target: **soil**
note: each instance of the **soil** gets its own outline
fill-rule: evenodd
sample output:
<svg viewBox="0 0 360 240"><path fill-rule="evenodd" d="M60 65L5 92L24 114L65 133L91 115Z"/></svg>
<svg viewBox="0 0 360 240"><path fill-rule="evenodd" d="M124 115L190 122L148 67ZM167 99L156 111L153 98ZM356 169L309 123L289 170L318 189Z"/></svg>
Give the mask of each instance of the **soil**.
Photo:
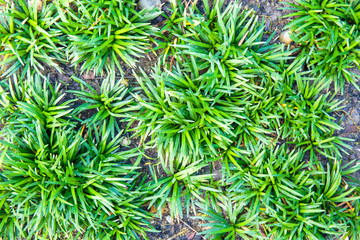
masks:
<svg viewBox="0 0 360 240"><path fill-rule="evenodd" d="M343 103L344 108L335 116L340 123L342 130L335 132L335 135L341 137L352 139L351 141L346 141L347 144L351 146L351 148L348 152L348 154L342 154L343 164L349 163L348 162L356 159L356 160L360 159L360 103L360 93L352 84L346 83L344 87L344 95L337 94L334 98L345 101ZM351 176L358 180L356 184L360 185L360 171L359 171L352 174ZM359 75L360 71L353 69L353 73L354 72Z"/></svg>
<svg viewBox="0 0 360 240"><path fill-rule="evenodd" d="M340 120L341 116L344 116L340 124L344 128L336 133L336 135L348 138L355 140L347 143L353 148L347 152L350 154L342 156L345 162L355 159L360 159L360 96L359 91L354 87L346 83L344 89L344 95L338 94L334 97L344 101L344 110L333 116ZM189 216L181 220L171 219L168 212L165 210L162 219L155 218L151 221L153 226L159 232L147 234L150 240L197 240L204 239L198 233L204 230L199 220L192 218L195 214L191 212ZM272 42L279 42L278 38L284 27L291 19L281 17L291 12L288 10L282 10L286 5L277 0L243 0L241 7L245 9L253 9L265 22L265 31L271 33L276 32ZM59 73L55 69L49 68L45 72L49 77L52 82L61 83L63 91L74 90L81 90L80 84L74 81L71 77L76 76L84 80L96 89L100 88L103 77L97 76L92 72L82 73L70 66L62 64L63 73ZM140 69L143 69L146 73L150 73L152 68L158 61L159 53L155 54L151 52L139 61L136 69L130 69L124 64L123 66L124 74L130 86L136 86L136 80L133 74L133 71L141 75ZM149 166L154 166L158 163L156 148L152 148L146 150L141 162L142 169L141 171L150 175ZM135 147L139 146L140 138L131 139L130 147ZM81 118L85 119L92 115L94 111L82 112ZM155 24L159 24L165 19L161 15L151 23ZM170 14L166 9L170 4L162 0L164 13ZM72 93L68 93L65 100L75 99ZM354 178L360 180L360 172L353 174ZM80 105L81 101L74 102L74 108ZM221 167L217 166L215 173L220 173ZM128 139L132 133L128 132L124 134ZM226 5L233 0L225 0ZM166 174L161 170L160 175ZM199 0L200 9L202 4Z"/></svg>

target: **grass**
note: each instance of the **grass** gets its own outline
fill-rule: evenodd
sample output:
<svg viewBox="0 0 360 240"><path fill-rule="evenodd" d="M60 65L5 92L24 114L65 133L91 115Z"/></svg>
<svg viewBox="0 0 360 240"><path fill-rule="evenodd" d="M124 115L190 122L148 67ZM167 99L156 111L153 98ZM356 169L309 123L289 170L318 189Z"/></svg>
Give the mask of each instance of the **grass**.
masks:
<svg viewBox="0 0 360 240"><path fill-rule="evenodd" d="M256 214L252 216L250 211L245 213L244 204L233 204L230 199L223 195L224 196L219 196L219 201L223 202L219 205L220 210L216 210L206 206L207 205L199 205L199 207L207 210L201 210L204 216L198 218L209 222L202 225L209 228L201 233L207 239L211 238L214 239L235 239L236 236L240 236L245 238L252 237L256 237L257 239L261 239L261 236L259 236L254 228L250 229L248 228L250 223L259 215ZM226 217L222 215L224 211L226 213Z"/></svg>
<svg viewBox="0 0 360 240"><path fill-rule="evenodd" d="M324 235L332 236L345 234L348 228L346 214L347 206L338 207L338 203L358 201L359 196L352 195L356 188L345 190L342 186L342 180L346 175L359 169L358 165L353 167L341 169L339 161L333 161L331 166L327 165L327 172L320 163L315 164L303 162L304 152L294 150L290 152L286 150L287 146L283 145L274 149L266 150L259 148L235 163L233 167L229 172L230 194L232 200L249 207L247 211L252 215L258 214L259 217L247 224L258 229L257 233L262 232L258 239L271 236L276 239L283 237L290 239L306 239L310 238L325 239Z"/></svg>
<svg viewBox="0 0 360 240"><path fill-rule="evenodd" d="M258 139L269 144L273 141L268 135L272 134L273 130L268 118L279 118L266 111L268 107L274 105L276 101L272 90L279 81L276 72L284 71L289 67L286 61L291 59L291 51L285 50L283 45L270 44L271 36L266 42L262 42L264 25L252 11L242 11L233 4L228 5L224 12L220 14L222 3L218 3L217 7L212 9L206 7L205 16L201 15L195 7L181 10L174 9L173 15L180 18L172 17L162 30L172 34L173 44L159 46L165 47L164 58L172 53L170 64L164 66L164 71L158 67L150 78L138 79L147 97L137 97L142 107L139 113L139 126L135 135L142 135L144 140L152 132L152 138L156 143L160 157L164 165L177 166L201 159L215 159L219 151L225 150L240 139L245 145L253 144ZM181 64L175 64L173 60Z"/></svg>
<svg viewBox="0 0 360 240"><path fill-rule="evenodd" d="M59 16L54 5L45 1L42 6L42 10L38 12L37 5L38 1L34 1L34 4L29 4L24 0L19 0L7 3L3 11L0 16L0 35L2 47L1 55L3 59L0 64L7 66L7 70L2 75L9 76L20 72L23 78L27 73L28 77L33 70L40 74L44 70L46 65L54 68L60 72L62 71L57 62L64 62L65 58L63 50L65 46L64 41L64 36L59 26Z"/></svg>
<svg viewBox="0 0 360 240"><path fill-rule="evenodd" d="M315 146L326 156L340 156L340 151L348 146L340 138L333 138L334 130L342 130L331 115L342 108L340 101L332 100L334 95L320 93L328 86L328 81L318 81L299 69L302 61L297 59L290 64L292 51L285 50L283 45L270 44L271 37L265 42L260 42L264 27L250 11L241 12L234 4L228 5L223 14L219 14L221 3L218 8L205 11L207 18L195 12L176 13L189 23L189 28L194 27L184 37L173 35L179 39L172 50L177 51L168 64L156 67L151 77L137 78L145 93L144 97L138 95L137 99L142 107L138 114L139 125L135 130L135 136L141 136L144 140L150 135L157 147L163 166L171 168L202 159L208 161L218 158L219 152L223 152L225 159L230 158L241 145L249 149L259 141L269 146L283 140L288 141L310 150ZM199 23L191 26L192 21ZM171 28L178 29L172 23ZM316 83L310 88L312 81ZM242 44L237 44L241 40Z"/></svg>
<svg viewBox="0 0 360 240"><path fill-rule="evenodd" d="M300 16L288 24L293 39L298 46L294 49L275 42L274 34L266 34L264 21L251 10L243 10L237 1L225 5L223 0L204 1L201 10L196 4L174 5L157 30L151 21L161 13L157 10L138 10L134 1L99 1L85 0L44 2L41 13L37 11L37 5L29 6L22 0L6 3L0 0L2 8L0 33L3 44L1 54L5 57L4 66L8 67L0 84L0 119L2 124L0 146L0 239L115 239L126 240L154 239L150 232L155 232L153 218L163 218L168 207L171 219L183 219L190 216L204 224L195 228L206 239L321 239L332 237L355 240L360 238L360 181L353 176L360 171L359 162L341 160L353 147L347 143L352 140L341 137L335 132L343 130L335 114L346 106L336 95L343 87L345 79L356 86L356 77L349 69L358 66L358 17L359 1L333 0L319 2L315 0L298 1L290 6L293 11L289 16ZM134 73L136 82L129 86L124 65L135 69L138 59L151 50L160 55L151 73ZM63 72L60 63L69 63L78 70L70 79L80 88L64 92L49 66ZM81 73L94 71L101 83L98 88L96 83L82 78ZM133 133L131 144L125 144L124 136ZM153 147L158 155L151 159Z"/></svg>
<svg viewBox="0 0 360 240"><path fill-rule="evenodd" d="M322 93L323 89L329 86L323 81L319 81L313 78L307 79L303 76L296 75L294 80L298 91L294 91L290 85L285 86L282 97L281 103L278 104L278 113L281 117L282 121L281 127L279 124L279 130L277 134L283 139L287 139L299 146L305 146L307 150L311 150L311 159L315 158L313 150L315 146L317 151L327 157L333 158L337 158L341 157L341 153L346 154L346 150L352 148L343 142L352 140L334 136L334 131L343 129L336 121L334 114L337 111L341 110L344 106L341 101L334 99L336 94L326 93Z"/></svg>
<svg viewBox="0 0 360 240"><path fill-rule="evenodd" d="M148 198L149 202L149 209L155 204L157 207L157 211L160 217L162 216L162 210L166 204L170 206L170 215L172 218L177 217L183 218L183 210L186 210L188 217L191 207L193 211L196 211L195 204L197 200L203 202L206 200L200 196L207 191L219 192L218 190L213 188L209 185L211 174L197 174L200 169L204 168L207 164L198 162L191 163L187 166L175 170L171 170L171 172L165 172L170 176L157 179L155 171L152 169L152 174L155 181L149 183L148 189L153 193L151 197ZM184 206L182 199L185 199L185 204Z"/></svg>
<svg viewBox="0 0 360 240"><path fill-rule="evenodd" d="M76 12L72 11L70 7L67 8L66 21L63 23L65 31L69 38L68 53L73 66L80 66L82 72L92 70L97 74L103 74L105 70L108 74L117 68L123 74L123 69L121 66L120 58L128 67L134 68L137 62L136 58L140 58L147 50L150 45L151 37L157 29L148 23L160 14L156 9L150 10L144 10L137 12L135 9L136 5L134 1L128 0L122 1L118 0L102 1L85 0L75 2L78 8Z"/></svg>
<svg viewBox="0 0 360 240"><path fill-rule="evenodd" d="M293 12L283 17L299 17L291 22L286 27L292 31L292 37L297 44L301 45L301 53L297 56L305 61L311 70L313 75L320 79L325 78L334 84L335 91L343 91L344 82L347 81L355 86L357 90L360 90L356 82L359 77L352 69L359 69L359 56L360 58L359 45L360 37L359 33L360 5L359 1L338 0L328 1L311 0L299 1L295 0L296 4L290 3L286 3Z"/></svg>
<svg viewBox="0 0 360 240"><path fill-rule="evenodd" d="M157 69L153 76L156 82L154 83L147 77L143 79L138 78L139 83L143 88L146 95L146 99L142 98L138 94L137 99L142 107L139 112L136 118L139 122L135 135L141 135L144 140L151 133L157 146L159 155L164 166L170 166L170 169L196 161L205 158L209 155L210 158L217 154L216 148L226 147L231 141L230 137L232 133L230 125L241 118L242 108L236 109L235 98L233 103L229 100L227 101L220 98L222 94L216 100L216 96L210 96L203 94L202 87L203 82L211 79L211 76L202 75L197 78L198 71L193 74L196 76L185 75L183 70L173 68L172 72L162 73L160 69Z"/></svg>
<svg viewBox="0 0 360 240"><path fill-rule="evenodd" d="M141 209L147 192L143 190L143 180L139 179L139 174L136 166L127 164L128 159L139 155L136 148L126 151L119 151L121 132L110 138L111 133L105 124L99 129L89 124L86 128L82 123L71 117L72 111L67 102L59 104L61 97L58 86L54 89L48 81L44 81L44 85L38 85L40 77L29 79L28 85L16 89L26 94L25 102L18 98L16 105L8 108L17 112L17 118L12 122L7 122L7 126L2 130L3 135L1 165L3 169L1 176L2 181L1 202L2 215L0 236L12 239L23 237L30 239L34 237L38 239L57 238L64 235L70 238L76 229L77 236L83 233L83 239L100 239L115 237L119 239L133 239L145 234L145 230L152 230L147 219L151 218L151 214ZM24 228L17 224L19 220ZM46 96L39 96L42 92ZM12 117L14 113L7 116Z"/></svg>
<svg viewBox="0 0 360 240"><path fill-rule="evenodd" d="M108 78L102 81L100 91L99 93L91 86L79 78L75 77L73 79L81 84L81 91L68 91L69 93L73 93L78 99L84 101L85 103L75 109L75 114L92 109L96 109L97 113L85 120L84 123L91 125L101 125L104 123L110 130L113 137L116 132L120 132L121 130L116 119L122 118L123 119L130 119L136 110L138 110L138 106L131 94L131 88L126 87L123 80L116 81L112 78ZM84 87L85 85L90 92L85 91Z"/></svg>
<svg viewBox="0 0 360 240"><path fill-rule="evenodd" d="M285 51L283 45L274 44L270 44L273 35L268 38L267 41L263 41L264 28L265 28L264 22L251 10L247 11L243 10L236 4L229 4L222 12L223 1L215 1L214 7L210 9L208 1L204 1L205 13L202 15L195 5L191 5L186 10L182 7L174 9L172 17L163 28L161 32L172 33L168 38L164 37L168 43L170 36L172 44L167 43L169 46L159 45L164 48L164 55L184 55L188 58L192 55L198 63L199 70L211 70L218 79L219 84L228 87L242 80L242 76L247 75L278 71L284 68L285 61L291 58L291 51Z"/></svg>
<svg viewBox="0 0 360 240"><path fill-rule="evenodd" d="M0 102L1 106L1 120L4 125L5 123L4 129L8 129L11 137L14 134L20 134L26 130L27 125L34 127L34 120L38 121L42 126L51 129L51 128L69 125L69 114L72 110L70 108L70 104L72 100L60 103L65 95L60 93L60 89L61 85L52 86L48 80L44 80L40 75L35 75L25 81L22 81L17 78L4 82L4 86L1 90L1 98Z"/></svg>

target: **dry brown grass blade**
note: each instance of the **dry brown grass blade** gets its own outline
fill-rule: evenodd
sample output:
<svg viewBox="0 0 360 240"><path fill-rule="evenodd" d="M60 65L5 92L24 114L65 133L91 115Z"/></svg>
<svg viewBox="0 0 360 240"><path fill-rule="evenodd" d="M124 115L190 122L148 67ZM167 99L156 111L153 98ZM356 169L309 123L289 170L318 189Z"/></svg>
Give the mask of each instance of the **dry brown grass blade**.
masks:
<svg viewBox="0 0 360 240"><path fill-rule="evenodd" d="M248 30L239 42L238 45L239 46L241 46L245 40L245 39L247 36L249 32L249 30Z"/></svg>
<svg viewBox="0 0 360 240"><path fill-rule="evenodd" d="M180 221L192 231L196 233L197 234L199 234L199 232L198 232L184 221L183 220L179 218ZM202 236L201 235L202 239L206 239Z"/></svg>

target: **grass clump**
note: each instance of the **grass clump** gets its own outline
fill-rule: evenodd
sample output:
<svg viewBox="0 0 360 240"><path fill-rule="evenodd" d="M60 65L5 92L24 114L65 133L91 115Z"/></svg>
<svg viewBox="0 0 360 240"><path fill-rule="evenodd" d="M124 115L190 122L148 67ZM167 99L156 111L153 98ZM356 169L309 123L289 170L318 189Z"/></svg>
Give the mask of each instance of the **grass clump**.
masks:
<svg viewBox="0 0 360 240"><path fill-rule="evenodd" d="M342 94L345 80L352 84L360 91L360 87L355 82L360 77L351 70L354 68L359 68L360 50L360 31L359 27L360 11L360 1L338 0L327 1L315 0L309 0L301 1L295 0L296 4L290 3L285 3L291 6L288 9L295 11L284 17L298 17L287 25L287 28L291 30L292 34L292 38L301 48L301 53L297 57L303 60L316 78L319 79L325 78L334 83L335 91L341 90Z"/></svg>
<svg viewBox="0 0 360 240"><path fill-rule="evenodd" d="M315 159L314 150L315 149L327 157L341 157L341 152L346 154L346 150L352 148L344 142L352 140L338 136L334 137L334 131L342 129L333 115L345 106L342 105L343 101L335 100L335 94L328 92L324 94L320 92L329 85L325 83L325 78L321 81L317 81L311 77L307 77L302 73L297 73L293 79L288 84L284 84L284 89L282 97L277 106L276 110L278 115L281 116L280 124L277 123L278 129L277 134L282 138L303 147L311 152L311 159ZM295 90L292 86L296 86Z"/></svg>
<svg viewBox="0 0 360 240"><path fill-rule="evenodd" d="M73 79L81 84L81 91L68 91L75 95L80 100L84 101L85 103L75 109L75 114L92 109L98 110L95 114L85 120L84 123L91 125L100 125L105 122L108 128L111 130L112 136L121 131L117 119L121 118L124 120L130 119L135 111L139 108L131 92L132 88L127 87L124 83L124 79L116 81L114 78L109 77L102 81L99 93L91 86L79 78L73 76ZM90 92L85 91L84 85L90 91Z"/></svg>
<svg viewBox="0 0 360 240"><path fill-rule="evenodd" d="M60 104L60 95L57 87L53 88L46 80L43 86L47 88L34 89L50 94L42 96L31 88L32 82L19 92L25 93L26 98L17 100L15 105L8 109L17 111L18 117L13 121L6 124L2 132L4 138L1 142L2 155L1 160L1 166L3 170L0 174L1 181L0 210L2 217L0 221L0 237L13 239L28 238L42 239L64 237L77 239L81 234L84 239L139 239L141 235L146 239L146 231L153 231L148 220L153 216L142 209L147 191L142 191L144 180L140 179L137 167L129 164L129 159L139 155L136 148L120 152L121 132L112 138L110 130L105 124L99 129L90 125L86 127L72 117L72 113L67 110L69 103ZM1 94L9 101L10 96L5 93ZM43 115L37 114L37 109L42 109Z"/></svg>
<svg viewBox="0 0 360 240"><path fill-rule="evenodd" d="M291 59L290 52L285 50L283 45L270 45L271 38L263 42L264 25L259 20L251 11L241 11L237 2L229 4L224 12L220 12L223 2L216 2L210 10L205 0L206 10L204 16L192 5L188 8L173 9L173 14L179 16L181 20L174 17L163 29L173 34L172 38L175 44L171 44L164 51L164 58L169 52L173 54L169 64L165 65L165 71L155 70L151 80L147 77L138 80L146 95L145 99L139 96L139 102L142 107L138 115L139 125L137 132L144 140L152 132L152 138L157 144L159 155L164 165L172 166L189 163L201 159L207 160L217 158L220 152L227 150L230 146L241 145L249 146L259 139L267 144L271 144L275 125L271 125L270 119L281 117L268 112L281 97L278 89L283 81L280 73L289 68L285 61ZM291 68L298 67L294 63Z"/></svg>
<svg viewBox="0 0 360 240"><path fill-rule="evenodd" d="M357 206L360 198L355 187L346 189L346 175L359 170L359 165L350 166L354 161L342 167L340 162L335 160L328 165L326 171L320 163L314 164L303 161L304 155L302 151L287 151L288 146L284 145L268 150L258 145L250 154L237 157L227 173L228 194L220 208L216 209L204 207L206 216L200 218L212 221L205 225L211 228L205 231L204 234L220 236L226 239L234 239L237 234L244 238L255 237L259 239L285 239L326 239L325 236L342 236L353 231L352 217L359 214L352 211ZM227 217L223 216L222 209L227 213Z"/></svg>
<svg viewBox="0 0 360 240"><path fill-rule="evenodd" d="M164 28L172 33L177 43L164 50L164 55L171 53L175 54L168 64L164 64L164 71L157 67L151 77L137 78L145 94L136 96L142 108L135 118L139 121L135 136L141 136L141 143L150 136L157 147L160 159L164 167L170 169L177 168L199 160L205 161L220 160L228 167L236 158L253 150L260 140L264 148L270 148L284 141L296 144L299 149L311 152L311 162L315 162L316 150L329 158L338 158L349 146L342 142L347 139L333 136L334 131L342 129L330 114L341 109L340 102L334 100L330 93L322 95L321 91L328 86L325 80L313 84L314 79L306 76L309 72L300 72L302 61L297 59L290 63L292 52L285 50L284 46L270 44L271 36L266 42L262 41L264 26L251 11L240 12L239 3L231 3L220 13L222 2L215 2L212 8L205 6L205 14L199 14L195 6L188 7L186 12L184 8L173 9L173 14L181 16L182 22L174 18Z"/></svg>
<svg viewBox="0 0 360 240"><path fill-rule="evenodd" d="M246 206L243 204L233 203L230 198L229 198L224 195L218 195L219 206L215 209L214 208L199 204L199 206L202 210L199 211L204 215L196 218L207 221L209 222L201 225L208 228L200 234L204 234L205 239L222 239L229 240L236 239L236 236L240 236L244 239L249 239L250 236L257 239L262 239L261 235L257 232L255 226L250 226L252 221L254 221L258 216L258 214L252 215L251 216L252 212L246 211ZM225 212L226 216L223 216Z"/></svg>
<svg viewBox="0 0 360 240"><path fill-rule="evenodd" d="M15 76L7 81L3 81L3 87L1 87L1 92L0 103L1 107L0 112L0 119L4 125L4 129L7 129L18 136L21 136L21 132L27 131L27 125L34 127L34 120L38 121L43 126L50 129L54 127L66 126L71 118L69 115L71 111L70 104L72 100L68 101L64 101L65 94L61 94L60 91L61 85L52 86L49 81L45 81L38 75L34 75L24 81Z"/></svg>
<svg viewBox="0 0 360 240"><path fill-rule="evenodd" d="M149 182L147 189L153 194L148 198L149 202L149 208L153 206L157 206L157 211L159 216L162 217L162 210L166 204L169 205L171 218L183 218L183 210L186 210L188 216L189 216L190 208L196 213L195 203L199 201L205 203L205 198L201 196L208 191L215 193L220 191L209 184L213 175L211 174L199 174L200 169L201 170L208 165L200 160L201 161L194 162L186 166L183 166L176 170L172 169L170 170L165 169L167 176L157 179L156 173L153 168L151 171L154 181Z"/></svg>
<svg viewBox="0 0 360 240"><path fill-rule="evenodd" d="M220 93L216 96L207 95L203 90L203 83L214 79L212 76L186 73L178 68L162 73L159 67L153 75L153 81L148 77L143 78L138 78L139 84L143 87L146 97L138 95L137 98L142 107L137 115L136 119L139 120L136 135L141 135L144 141L151 133L151 138L155 141L158 149L159 156L164 166L170 166L170 169L177 168L181 165L186 165L200 159L213 156L217 154L217 149L228 145L232 140L228 137L232 135L231 124L241 118L242 108L238 108L236 102L241 101L233 97L221 98L222 94Z"/></svg>
<svg viewBox="0 0 360 240"><path fill-rule="evenodd" d="M109 133L105 128L86 139L81 136L82 131L62 127L48 132L37 123L36 128L32 129L21 138L14 138L12 144L2 143L8 148L2 164L5 172L1 173L5 189L1 194L7 203L14 217L9 220L2 218L2 224L9 227L17 221L26 223L26 227L15 233L11 231L1 231L2 236L30 237L56 238L63 235L68 237L76 231L78 235L83 234L85 239L99 239L115 237L119 239L134 239L142 235L146 236L145 231L150 226L146 219L152 218L150 214L141 209L144 193L134 189L138 174L135 167L125 164L125 161L136 154L136 149L125 152L118 151L120 138L109 139ZM91 140L94 136L96 143Z"/></svg>
<svg viewBox="0 0 360 240"><path fill-rule="evenodd" d="M21 71L22 78L26 74L35 70L39 75L44 69L44 65L52 67L61 72L58 62L65 62L63 48L65 47L64 40L64 36L59 25L59 16L53 3L51 2L43 1L42 9L38 12L37 0L32 4L24 0L18 0L8 2L0 16L0 35L2 47L0 54L4 57L0 64L9 67L2 75L7 76L12 75Z"/></svg>
<svg viewBox="0 0 360 240"><path fill-rule="evenodd" d="M134 58L139 58L149 49L151 37L156 30L149 22L160 14L157 9L149 10L142 10L138 12L135 9L136 5L134 0L121 0L99 1L87 0L74 2L78 8L74 13L69 7L68 10L67 20L64 24L64 28L69 38L69 42L68 51L72 64L76 66L80 65L81 71L85 71L94 70L96 74L102 74L105 69L108 73L113 71L116 67L123 73L119 58L123 61L130 67L135 67L137 60Z"/></svg>
<svg viewBox="0 0 360 240"><path fill-rule="evenodd" d="M281 88L284 83L283 72L291 74L299 67L296 62L290 66L286 61L291 59L291 51L285 50L283 45L270 44L272 36L266 42L262 40L264 32L264 25L252 11L242 11L238 2L229 4L221 13L223 1L216 1L211 9L205 0L205 13L201 14L194 4L187 7L173 8L173 15L162 30L171 34L162 36L173 43L168 45L160 43L160 47L165 47L163 54L163 60L171 54L170 63L164 65L165 71L158 70L152 75L153 81L148 78L144 80L138 79L147 97L139 99L142 108L138 114L140 123L136 133L145 139L150 133L157 146L159 155L164 165L174 166L181 163L185 164L200 159L208 160L216 158L223 152L235 146L244 145L248 147L260 140L268 145L272 144L274 140L273 134L278 126L272 121L282 117L271 112L271 107L276 107L277 103L281 98Z"/></svg>
<svg viewBox="0 0 360 240"><path fill-rule="evenodd" d="M262 74L265 72L283 71L285 61L290 59L291 51L284 51L284 45L270 44L273 34L265 42L263 38L265 25L263 21L250 10L243 10L238 2L236 1L227 5L222 12L223 1L215 1L210 9L209 1L204 1L205 13L203 14L197 9L196 5L191 5L187 8L181 7L173 9L173 16L167 23L162 30L171 33L173 43L164 50L164 54L171 53L175 56L184 54L188 58L192 55L198 64L199 70L209 71L215 75L218 79L218 83L229 88L236 82L240 85L240 81L244 82L246 77L255 74ZM169 41L165 34L164 38Z"/></svg>

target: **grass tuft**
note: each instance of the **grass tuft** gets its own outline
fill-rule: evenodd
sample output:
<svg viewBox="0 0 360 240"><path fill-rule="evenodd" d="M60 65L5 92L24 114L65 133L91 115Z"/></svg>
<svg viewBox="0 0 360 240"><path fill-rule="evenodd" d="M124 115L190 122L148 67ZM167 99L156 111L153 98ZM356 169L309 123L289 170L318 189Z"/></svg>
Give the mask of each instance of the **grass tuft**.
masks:
<svg viewBox="0 0 360 240"><path fill-rule="evenodd" d="M42 239L64 237L71 239L76 239L81 235L86 239L105 239L117 237L117 239L136 239L142 236L146 238L146 231L154 231L148 220L153 216L142 208L147 191L144 191L144 179L139 178L138 168L129 164L129 159L140 155L137 148L120 152L121 132L113 137L105 122L100 128L84 125L73 117L67 102L60 104L61 96L58 91L59 87L54 87L46 80L42 86L39 77L34 77L30 83L39 83L34 85L30 84L19 87L15 87L19 93L24 93L26 97L17 99L9 97L11 93L2 92L3 99L7 100L7 110L14 113L3 115L5 120L13 120L7 123L2 132L4 138L1 142L2 151L1 160L1 166L3 170L0 174L1 183L0 202L1 215L0 226L0 237L15 239L36 237Z"/></svg>
<svg viewBox="0 0 360 240"><path fill-rule="evenodd" d="M359 61L360 59L360 30L359 26L360 12L360 1L342 0L323 1L321 0L307 0L303 1L295 0L296 3L284 3L290 6L285 9L293 10L294 12L283 17L298 17L285 27L291 30L292 39L301 46L301 52L297 57L306 63L313 76L319 79L325 78L334 84L335 91L343 93L345 80L355 86L359 91L360 89L356 82L359 77L353 70L360 67Z"/></svg>
<svg viewBox="0 0 360 240"><path fill-rule="evenodd" d="M68 8L67 20L63 23L65 31L69 37L68 54L74 67L80 65L81 71L85 71L94 70L96 74L100 74L113 72L116 66L123 75L123 69L120 59L128 66L132 68L136 66L137 58L141 58L144 53L149 50L151 37L158 30L149 22L160 14L157 9L136 11L136 5L134 1L130 0L115 0L105 1L85 0L75 2L78 8L75 12Z"/></svg>
<svg viewBox="0 0 360 240"><path fill-rule="evenodd" d="M3 48L0 53L4 57L0 64L7 66L7 70L3 74L3 76L9 76L21 72L22 79L26 73L28 77L34 69L40 75L45 69L43 65L53 67L58 71L63 72L59 66L57 62L65 62L65 58L64 49L66 45L64 44L65 38L59 26L59 16L55 7L52 2L43 1L42 9L39 12L37 5L38 0L31 4L24 0L10 1L4 8L4 12L0 14L0 37Z"/></svg>
<svg viewBox="0 0 360 240"><path fill-rule="evenodd" d="M92 125L101 125L105 122L108 128L111 130L112 136L121 131L117 119L128 120L133 116L135 111L139 109L139 107L131 93L132 89L126 86L124 79L115 81L111 76L102 81L99 93L91 86L79 78L73 76L73 79L81 84L81 91L68 91L69 93L73 93L78 99L84 101L85 103L76 108L74 113L79 114L84 111L95 109L98 111L93 115L87 119L82 123ZM84 85L85 86L90 92L85 91Z"/></svg>

